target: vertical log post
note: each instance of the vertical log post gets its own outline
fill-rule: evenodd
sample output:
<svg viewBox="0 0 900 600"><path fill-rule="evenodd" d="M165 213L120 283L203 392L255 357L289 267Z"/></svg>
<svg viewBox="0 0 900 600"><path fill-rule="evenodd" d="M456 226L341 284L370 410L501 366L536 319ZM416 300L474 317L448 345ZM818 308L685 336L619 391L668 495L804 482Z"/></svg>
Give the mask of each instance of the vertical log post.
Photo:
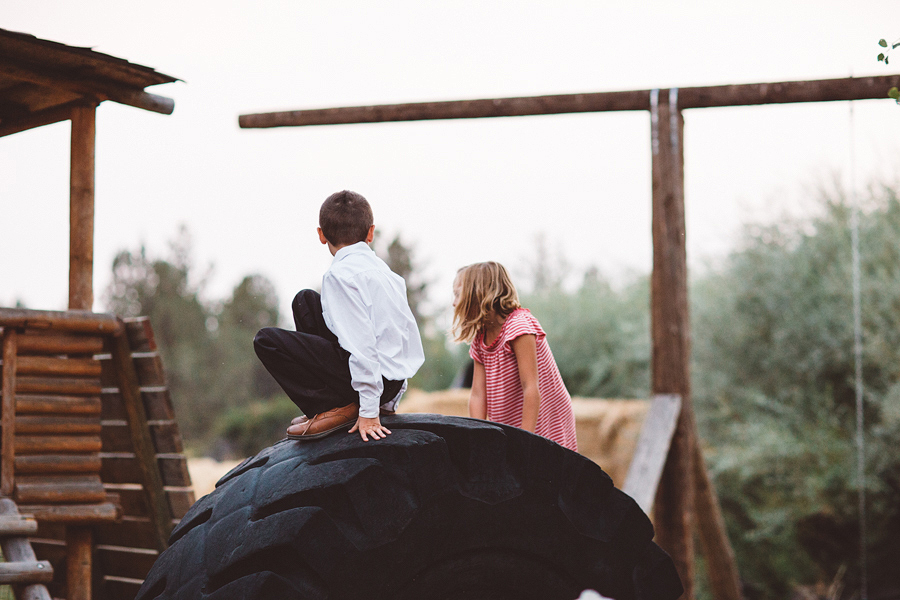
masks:
<svg viewBox="0 0 900 600"><path fill-rule="evenodd" d="M742 591L734 553L729 540L719 502L704 462L702 450L697 439L694 457L694 469L696 490L695 501L697 528L713 598L717 600L742 600Z"/></svg>
<svg viewBox="0 0 900 600"><path fill-rule="evenodd" d="M67 569L66 573L67 583L67 600L92 600L92 562L93 540L92 529L88 526L68 526L66 532L67 559L66 563Z"/></svg>
<svg viewBox="0 0 900 600"><path fill-rule="evenodd" d="M693 536L694 456L695 430L690 391L689 361L690 357L690 330L688 308L684 200L683 118L677 102L677 89L651 92L652 170L652 212L653 268L651 279L652 375L652 394L679 394L682 399L682 407L658 491L655 512L658 543L672 556L685 588L684 600L693 600L694 558Z"/></svg>
<svg viewBox="0 0 900 600"><path fill-rule="evenodd" d="M15 397L17 358L17 332L14 328L5 327L2 339L2 418L2 438L0 438L0 449L2 449L2 464L0 464L0 494L6 497L12 497L14 490L15 432Z"/></svg>
<svg viewBox="0 0 900 600"><path fill-rule="evenodd" d="M71 115L70 226L69 303L69 309L91 310L93 303L92 273L93 267L94 203L95 142L95 127L96 105L73 107Z"/></svg>

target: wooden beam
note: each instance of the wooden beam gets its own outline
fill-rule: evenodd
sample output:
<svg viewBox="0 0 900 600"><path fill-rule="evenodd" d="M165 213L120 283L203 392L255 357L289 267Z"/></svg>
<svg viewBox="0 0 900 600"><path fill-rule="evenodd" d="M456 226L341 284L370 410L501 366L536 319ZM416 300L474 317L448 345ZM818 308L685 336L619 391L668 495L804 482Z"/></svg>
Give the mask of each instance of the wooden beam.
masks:
<svg viewBox="0 0 900 600"><path fill-rule="evenodd" d="M717 600L743 600L743 596L734 552L729 540L719 502L704 461L701 446L695 443L694 468L696 491L695 498L696 522L698 534L706 564L706 569L713 598Z"/></svg>
<svg viewBox="0 0 900 600"><path fill-rule="evenodd" d="M140 385L131 355L131 349L123 326L110 341L110 350L131 434L135 457L139 467L150 518L153 523L157 540L157 549L161 552L167 548L169 535L172 528L172 516L158 464L154 445L140 390Z"/></svg>
<svg viewBox="0 0 900 600"><path fill-rule="evenodd" d="M98 103L106 100L110 100L123 104L162 114L172 114L174 107L174 101L169 98L149 93L141 89L112 84L104 81L72 79L66 76L35 68L24 67L21 63L13 63L5 61L0 61L0 75L49 88L62 89L79 94L90 100Z"/></svg>
<svg viewBox="0 0 900 600"><path fill-rule="evenodd" d="M94 204L95 130L96 106L92 106L72 108L70 191L70 251L69 284L69 309L91 310L93 303L92 273L93 269Z"/></svg>
<svg viewBox="0 0 900 600"><path fill-rule="evenodd" d="M5 537L0 539L0 545L4 558L9 561L37 561L36 555L27 537ZM16 591L16 598L23 600L51 600L48 590L43 584L36 583L24 587ZM14 502L8 498L1 498L0 503L0 516L10 517L19 516L18 510ZM51 577L53 572L51 566L46 565Z"/></svg>
<svg viewBox="0 0 900 600"><path fill-rule="evenodd" d="M0 449L2 453L0 460L0 494L7 497L13 496L14 488L15 441L16 375L17 351L17 331L12 328L6 327L3 334L2 347L2 413L0 413L0 423L2 427L0 434Z"/></svg>
<svg viewBox="0 0 900 600"><path fill-rule="evenodd" d="M0 327L74 333L85 333L103 335L109 335L116 334L124 326L114 315L81 310L59 311L51 311L11 308L0 308ZM91 343L87 348L91 353L95 346ZM60 336L61 341L69 340L68 336ZM29 336L25 335L24 339L28 340Z"/></svg>
<svg viewBox="0 0 900 600"><path fill-rule="evenodd" d="M261 128L450 119L481 118L595 112L649 110L651 90L591 93L416 103L313 109L240 115L239 122L240 128ZM679 90L679 105L680 109L786 103L873 99L886 98L890 87L900 86L900 74L872 77L683 88Z"/></svg>
<svg viewBox="0 0 900 600"><path fill-rule="evenodd" d="M660 479L670 448L672 437L674 433L681 407L681 398L677 395L658 395L653 397L649 410L642 426L634 453L622 490L636 501L643 511L647 513L651 512Z"/></svg>
<svg viewBox="0 0 900 600"><path fill-rule="evenodd" d="M67 600L92 600L92 571L93 533L90 526L80 525L68 526L66 532L66 556Z"/></svg>
<svg viewBox="0 0 900 600"><path fill-rule="evenodd" d="M685 233L683 159L683 119L679 106L679 95L673 90L663 90L651 96L652 203L653 270L651 276L651 305L652 347L651 364L652 394L679 394L682 400L681 410L660 484L655 507L655 522L658 544L672 556L685 588L684 600L693 600L694 560L693 535L693 464L695 432L690 392L690 332L688 308Z"/></svg>
<svg viewBox="0 0 900 600"><path fill-rule="evenodd" d="M26 116L11 118L5 118L0 121L0 137L6 136L43 126L67 120L71 118L71 110L74 105L70 104L66 104L39 111Z"/></svg>

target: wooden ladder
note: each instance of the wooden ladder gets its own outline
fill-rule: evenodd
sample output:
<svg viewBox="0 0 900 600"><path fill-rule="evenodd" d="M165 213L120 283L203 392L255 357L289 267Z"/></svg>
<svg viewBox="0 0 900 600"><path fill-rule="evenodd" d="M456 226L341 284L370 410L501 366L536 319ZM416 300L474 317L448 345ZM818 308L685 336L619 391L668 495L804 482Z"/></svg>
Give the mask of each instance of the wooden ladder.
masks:
<svg viewBox="0 0 900 600"><path fill-rule="evenodd" d="M16 597L20 600L52 600L45 584L53 579L53 571L51 564L44 560L38 561L27 536L35 534L38 528L37 522L29 516L20 515L16 503L8 498L0 498L0 547L2 547L4 562L0 562L0 584L9 584L17 587Z"/></svg>

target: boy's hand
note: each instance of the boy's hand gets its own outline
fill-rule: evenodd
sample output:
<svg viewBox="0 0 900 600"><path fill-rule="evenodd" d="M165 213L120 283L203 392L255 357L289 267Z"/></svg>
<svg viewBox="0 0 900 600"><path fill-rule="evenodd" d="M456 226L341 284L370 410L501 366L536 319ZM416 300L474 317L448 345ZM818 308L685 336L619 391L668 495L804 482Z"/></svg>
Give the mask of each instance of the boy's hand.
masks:
<svg viewBox="0 0 900 600"><path fill-rule="evenodd" d="M375 439L381 439L392 433L389 429L381 425L379 417L367 418L359 416L355 425L349 431L350 434L358 430L363 441L368 441L368 435Z"/></svg>

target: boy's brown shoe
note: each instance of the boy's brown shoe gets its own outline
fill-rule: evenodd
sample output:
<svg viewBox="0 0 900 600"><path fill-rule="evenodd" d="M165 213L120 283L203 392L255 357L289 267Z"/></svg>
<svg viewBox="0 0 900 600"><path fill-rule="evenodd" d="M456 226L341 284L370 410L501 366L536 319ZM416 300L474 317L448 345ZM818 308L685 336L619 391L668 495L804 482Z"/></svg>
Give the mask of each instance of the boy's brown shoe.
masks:
<svg viewBox="0 0 900 600"><path fill-rule="evenodd" d="M323 438L331 433L351 426L357 421L359 408L357 404L352 403L345 406L320 413L311 419L303 417L294 419L287 431L287 439L303 441Z"/></svg>

